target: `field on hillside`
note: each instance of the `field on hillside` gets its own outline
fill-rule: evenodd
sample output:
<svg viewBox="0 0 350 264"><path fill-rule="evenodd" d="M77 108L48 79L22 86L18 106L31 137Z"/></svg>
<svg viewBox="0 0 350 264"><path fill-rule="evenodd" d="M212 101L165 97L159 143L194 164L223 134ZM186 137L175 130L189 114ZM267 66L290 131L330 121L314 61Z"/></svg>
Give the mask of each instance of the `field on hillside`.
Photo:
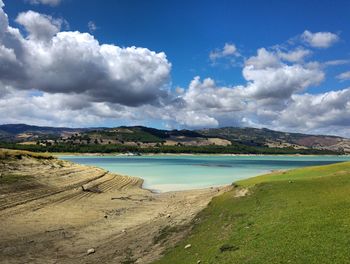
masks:
<svg viewBox="0 0 350 264"><path fill-rule="evenodd" d="M159 264L194 263L294 263L350 263L350 256L349 252L350 238L350 161L331 165L298 169L285 172L280 172L253 178L236 183L237 187L233 190L215 198L206 209L199 214L194 221L194 227L189 236L183 241L167 251L165 256L155 263ZM244 194L247 188L249 193L240 197L238 194Z"/></svg>

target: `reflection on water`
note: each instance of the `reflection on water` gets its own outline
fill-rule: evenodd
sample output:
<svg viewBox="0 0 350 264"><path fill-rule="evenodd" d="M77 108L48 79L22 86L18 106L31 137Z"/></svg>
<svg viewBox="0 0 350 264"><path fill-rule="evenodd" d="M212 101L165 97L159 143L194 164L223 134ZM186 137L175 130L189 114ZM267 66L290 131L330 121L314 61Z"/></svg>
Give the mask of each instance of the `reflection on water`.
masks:
<svg viewBox="0 0 350 264"><path fill-rule="evenodd" d="M349 156L212 156L191 155L187 156L142 156L138 157L118 156L61 156L60 158L82 164L97 166L110 171L126 175L141 177L145 180L144 185L145 188L156 189L161 191L180 190L206 187L229 184L238 180L266 173L275 170L287 169L308 166L323 165L350 160Z"/></svg>

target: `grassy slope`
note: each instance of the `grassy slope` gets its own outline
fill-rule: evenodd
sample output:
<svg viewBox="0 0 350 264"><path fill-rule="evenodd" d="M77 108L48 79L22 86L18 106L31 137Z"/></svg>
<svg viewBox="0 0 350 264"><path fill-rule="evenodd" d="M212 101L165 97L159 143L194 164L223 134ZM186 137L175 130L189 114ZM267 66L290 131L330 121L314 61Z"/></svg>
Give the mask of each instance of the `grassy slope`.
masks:
<svg viewBox="0 0 350 264"><path fill-rule="evenodd" d="M234 191L229 192L214 199L210 204L199 216L189 237L174 248L169 250L163 258L155 263L165 263L180 264L195 263L199 260L203 263L322 263L350 263L350 162L329 165L305 168L266 175L238 182L242 186L251 188L251 194L245 197L235 198ZM231 249L223 252L219 248L226 244ZM192 248L184 249L185 244L191 244Z"/></svg>
<svg viewBox="0 0 350 264"><path fill-rule="evenodd" d="M22 150L16 150L6 149L0 148L0 161L13 158L20 159L24 157L30 157L40 159L53 159L54 157L52 155L44 153L38 153Z"/></svg>

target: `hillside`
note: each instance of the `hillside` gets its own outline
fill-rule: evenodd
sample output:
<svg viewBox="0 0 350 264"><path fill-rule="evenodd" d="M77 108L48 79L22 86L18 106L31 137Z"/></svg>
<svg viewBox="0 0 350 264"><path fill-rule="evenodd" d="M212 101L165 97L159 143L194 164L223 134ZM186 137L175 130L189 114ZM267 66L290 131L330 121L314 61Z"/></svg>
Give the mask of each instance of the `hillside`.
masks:
<svg viewBox="0 0 350 264"><path fill-rule="evenodd" d="M45 151L44 147L51 147L48 151L64 151L89 152L109 152L113 151L118 152L171 152L176 153L180 152L221 153L247 153L284 154L289 153L312 154L327 154L350 153L350 140L343 137L282 132L265 129L228 127L224 128L193 130L164 130L139 126L129 127L125 126L113 128L63 128L30 126L23 124L0 125L0 141L3 147L12 147L8 144L16 144L16 148L22 148L37 151L38 147L32 145L39 146L41 151Z"/></svg>
<svg viewBox="0 0 350 264"><path fill-rule="evenodd" d="M276 131L264 128L260 129L256 128L244 128L226 127L224 128L205 129L197 131L200 134L208 137L213 136L241 143L247 145L261 146L278 147L278 148L291 147L298 149L307 148L336 150L335 151L343 150L348 153L350 152L350 139L335 136L321 135L311 135L299 133L293 133Z"/></svg>
<svg viewBox="0 0 350 264"><path fill-rule="evenodd" d="M346 162L324 166L302 168L285 172L278 172L237 182L233 190L213 199L207 208L198 215L193 223L194 227L186 239L167 251L164 257L154 264L210 263L226 264L237 263L301 263L323 263L335 264L350 263L350 257L348 250L350 232L348 227L350 223L350 217L349 210L350 198L348 194L350 189L350 163Z"/></svg>
<svg viewBox="0 0 350 264"><path fill-rule="evenodd" d="M67 136L71 135L75 133L81 133L85 132L89 130L89 128L74 128L58 127L36 126L29 125L23 124L5 124L0 126L0 141L26 141L42 139L51 139L56 138L62 136Z"/></svg>

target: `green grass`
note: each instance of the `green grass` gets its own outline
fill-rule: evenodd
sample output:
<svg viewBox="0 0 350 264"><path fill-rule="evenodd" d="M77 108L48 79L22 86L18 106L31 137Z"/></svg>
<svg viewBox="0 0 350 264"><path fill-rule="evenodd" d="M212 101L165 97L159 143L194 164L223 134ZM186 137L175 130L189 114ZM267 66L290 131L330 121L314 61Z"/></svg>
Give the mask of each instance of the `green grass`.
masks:
<svg viewBox="0 0 350 264"><path fill-rule="evenodd" d="M200 259L202 264L207 263L313 263L350 263L350 162L330 165L297 169L286 172L274 173L237 182L239 188L250 188L250 194L244 197L234 198L236 189L214 198L207 208L198 215L193 228L189 236L179 244L168 250L163 258L155 263L176 264L196 263ZM191 248L184 249L185 244L192 244Z"/></svg>

